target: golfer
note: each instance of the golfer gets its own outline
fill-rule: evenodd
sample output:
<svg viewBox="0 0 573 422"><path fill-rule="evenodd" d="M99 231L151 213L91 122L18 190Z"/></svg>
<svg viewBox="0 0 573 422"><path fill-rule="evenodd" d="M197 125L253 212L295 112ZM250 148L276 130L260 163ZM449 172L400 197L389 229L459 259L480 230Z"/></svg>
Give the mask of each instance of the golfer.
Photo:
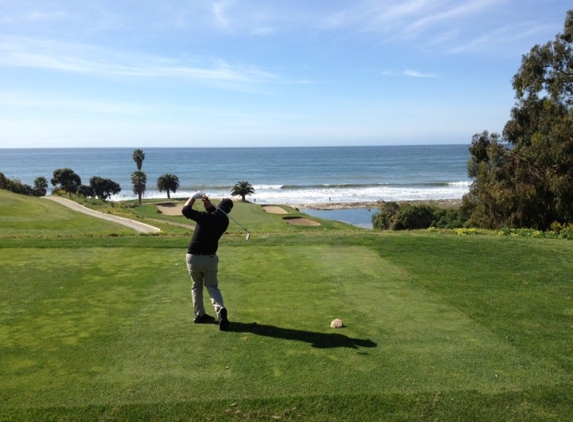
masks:
<svg viewBox="0 0 573 422"><path fill-rule="evenodd" d="M198 192L188 199L182 209L182 214L187 218L196 221L195 229L189 244L186 256L187 267L192 280L191 290L194 309L194 323L209 323L215 320L206 313L203 300L203 287L205 286L211 299L212 304L218 317L220 331L227 331L229 327L229 322L227 318L227 311L224 305L223 298L218 286L218 258L216 254L218 247L218 241L228 227L230 221L226 215L232 210L233 202L229 199L222 199L216 208L205 194ZM197 211L192 208L197 199L202 199L205 211Z"/></svg>

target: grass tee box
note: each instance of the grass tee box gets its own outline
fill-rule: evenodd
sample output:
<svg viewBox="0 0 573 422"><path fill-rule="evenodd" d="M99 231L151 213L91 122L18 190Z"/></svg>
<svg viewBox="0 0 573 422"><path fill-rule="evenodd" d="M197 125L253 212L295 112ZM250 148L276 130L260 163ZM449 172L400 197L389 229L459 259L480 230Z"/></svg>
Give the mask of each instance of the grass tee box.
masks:
<svg viewBox="0 0 573 422"><path fill-rule="evenodd" d="M422 233L379 234L366 231L256 234L256 225L243 215L240 221L255 232L249 243L234 235L222 237L220 252L220 280L231 322L230 332L220 332L216 325L193 325L189 278L184 264L188 235L99 237L37 238L29 234L17 243L0 228L0 420L432 420L571 420L573 381L572 335L573 331L573 243L564 241L485 236L458 236ZM347 328L330 329L331 319L342 318Z"/></svg>

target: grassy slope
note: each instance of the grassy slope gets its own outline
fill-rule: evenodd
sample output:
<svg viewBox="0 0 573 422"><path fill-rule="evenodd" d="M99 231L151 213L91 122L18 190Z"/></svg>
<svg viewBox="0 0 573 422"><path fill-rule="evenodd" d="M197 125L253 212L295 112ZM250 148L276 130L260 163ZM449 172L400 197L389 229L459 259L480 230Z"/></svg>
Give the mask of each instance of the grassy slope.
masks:
<svg viewBox="0 0 573 422"><path fill-rule="evenodd" d="M573 405L571 343L573 245L569 242L502 237L464 237L419 233L382 234L329 231L255 233L248 243L240 236L226 235L221 242L221 286L229 309L233 330L221 334L215 326L193 325L184 255L187 236L146 236L12 239L9 225L0 227L0 292L0 419L87 419L298 420L431 420L567 420ZM343 318L348 328L333 331L328 324L335 317ZM255 232L256 222L244 214L241 221Z"/></svg>
<svg viewBox="0 0 573 422"><path fill-rule="evenodd" d="M60 205L44 199L13 194L7 191L0 190L0 224L2 236L61 236L74 235L72 236L111 234L132 234L133 231L120 225L81 215Z"/></svg>

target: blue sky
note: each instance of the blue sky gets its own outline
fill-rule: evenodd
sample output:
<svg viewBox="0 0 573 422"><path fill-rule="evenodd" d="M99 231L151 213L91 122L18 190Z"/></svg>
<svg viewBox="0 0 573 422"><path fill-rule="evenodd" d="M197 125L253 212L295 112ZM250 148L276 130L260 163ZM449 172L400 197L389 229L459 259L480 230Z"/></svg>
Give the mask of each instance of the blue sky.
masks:
<svg viewBox="0 0 573 422"><path fill-rule="evenodd" d="M572 7L570 0L215 0L90 0L4 0L0 1L0 147L212 147L435 144L470 143L473 134L484 131L501 132L515 100L511 80L521 64L521 57L535 45L551 41L562 30L567 10Z"/></svg>

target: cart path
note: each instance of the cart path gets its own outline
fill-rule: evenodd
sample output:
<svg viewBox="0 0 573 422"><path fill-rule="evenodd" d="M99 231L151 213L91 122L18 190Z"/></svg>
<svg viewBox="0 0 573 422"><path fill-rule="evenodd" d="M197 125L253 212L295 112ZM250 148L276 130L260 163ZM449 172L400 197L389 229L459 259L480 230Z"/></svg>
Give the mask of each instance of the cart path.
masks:
<svg viewBox="0 0 573 422"><path fill-rule="evenodd" d="M45 196L44 198L61 204L71 209L91 216L120 224L132 229L140 233L157 233L162 231L158 228L150 225L126 218L104 213L90 209L71 200L56 196Z"/></svg>

